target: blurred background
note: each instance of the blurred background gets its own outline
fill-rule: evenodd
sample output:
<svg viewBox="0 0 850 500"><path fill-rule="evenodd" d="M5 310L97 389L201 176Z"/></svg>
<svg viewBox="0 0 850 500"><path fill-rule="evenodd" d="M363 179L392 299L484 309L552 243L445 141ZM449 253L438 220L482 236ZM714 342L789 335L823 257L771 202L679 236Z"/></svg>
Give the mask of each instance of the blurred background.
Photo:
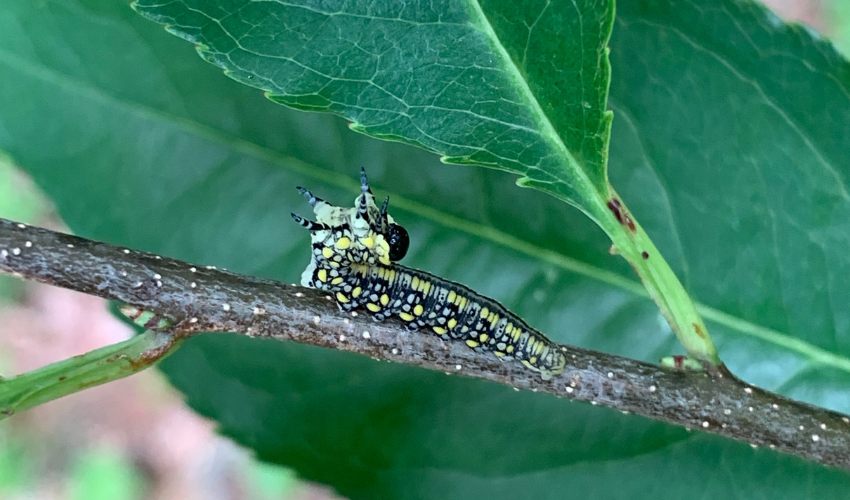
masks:
<svg viewBox="0 0 850 500"><path fill-rule="evenodd" d="M77 394L13 417L0 423L0 498L5 499L229 499L246 498L305 499L334 498L333 493L321 487L301 482L290 470L256 461L249 452L216 435L214 425L191 412L158 372L150 370L123 380ZM130 330L110 315L102 299L0 276L0 374L8 376L128 338ZM0 158L0 217L62 230L63 224L36 186L10 163ZM770 0L765 2L784 19L809 25L832 40L839 51L850 57L850 0Z"/></svg>

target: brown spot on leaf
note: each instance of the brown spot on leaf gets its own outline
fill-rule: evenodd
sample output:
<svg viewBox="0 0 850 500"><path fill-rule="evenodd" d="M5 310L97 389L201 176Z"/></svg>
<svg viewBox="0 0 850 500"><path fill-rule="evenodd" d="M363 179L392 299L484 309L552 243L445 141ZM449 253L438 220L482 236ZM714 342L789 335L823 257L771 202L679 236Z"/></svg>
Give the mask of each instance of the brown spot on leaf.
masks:
<svg viewBox="0 0 850 500"><path fill-rule="evenodd" d="M705 338L707 336L701 326L695 323L692 323L692 326L695 333L701 338Z"/></svg>
<svg viewBox="0 0 850 500"><path fill-rule="evenodd" d="M645 251L643 251L642 250L641 255L644 260L648 260L649 258L649 253Z"/></svg>
<svg viewBox="0 0 850 500"><path fill-rule="evenodd" d="M632 232L636 231L635 225L632 219L623 206L619 199L613 198L607 202L607 206L621 225L625 226Z"/></svg>

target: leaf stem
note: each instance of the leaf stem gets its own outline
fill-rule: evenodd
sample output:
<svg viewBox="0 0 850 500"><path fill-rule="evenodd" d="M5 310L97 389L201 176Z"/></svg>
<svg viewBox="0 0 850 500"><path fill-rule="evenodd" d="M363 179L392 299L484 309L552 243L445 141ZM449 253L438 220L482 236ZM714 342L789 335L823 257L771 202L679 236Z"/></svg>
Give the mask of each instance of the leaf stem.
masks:
<svg viewBox="0 0 850 500"><path fill-rule="evenodd" d="M721 366L717 350L693 301L648 235L613 189L609 188L611 195L607 202L608 213L603 217L601 225L611 239L617 253L627 260L638 275L652 299L656 302L677 338L690 357L706 364L709 368Z"/></svg>
<svg viewBox="0 0 850 500"><path fill-rule="evenodd" d="M174 336L165 333L146 331L125 341L104 347L9 378L0 380L0 420L19 412L82 390L91 387L109 382L128 376L153 365L173 351L177 343Z"/></svg>

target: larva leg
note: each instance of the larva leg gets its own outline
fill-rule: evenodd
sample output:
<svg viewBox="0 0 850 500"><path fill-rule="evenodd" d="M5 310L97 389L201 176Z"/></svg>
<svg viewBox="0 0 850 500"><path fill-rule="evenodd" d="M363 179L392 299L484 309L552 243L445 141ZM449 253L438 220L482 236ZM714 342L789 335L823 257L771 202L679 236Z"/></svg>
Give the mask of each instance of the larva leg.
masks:
<svg viewBox="0 0 850 500"><path fill-rule="evenodd" d="M316 280L324 284L324 289L330 292L341 310L345 312L351 311L362 305L363 301L361 282L356 275L329 264L325 261L325 265L316 270Z"/></svg>
<svg viewBox="0 0 850 500"><path fill-rule="evenodd" d="M413 332L418 331L420 327L418 323L414 321L410 321L412 322L406 322L405 327L408 331Z"/></svg>
<svg viewBox="0 0 850 500"><path fill-rule="evenodd" d="M345 312L349 312L357 308L361 305L356 299L346 298L349 297L343 293L345 292L336 292L335 297L337 304L341 310Z"/></svg>

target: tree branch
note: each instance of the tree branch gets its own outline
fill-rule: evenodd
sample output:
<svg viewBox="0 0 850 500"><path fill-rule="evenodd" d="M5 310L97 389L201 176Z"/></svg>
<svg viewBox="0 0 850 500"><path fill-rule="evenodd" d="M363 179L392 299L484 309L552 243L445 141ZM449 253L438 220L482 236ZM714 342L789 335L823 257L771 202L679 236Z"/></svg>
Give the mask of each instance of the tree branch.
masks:
<svg viewBox="0 0 850 500"><path fill-rule="evenodd" d="M673 371L625 358L564 345L569 363L564 373L546 381L516 362L502 362L487 353L476 353L461 343L446 341L426 333L409 332L395 319L378 324L364 314L346 314L339 311L335 304L319 291L241 275L207 266L196 266L177 260L135 251L0 219L0 270L17 276L122 302L172 318L176 322L171 330L177 339L208 331L227 331L255 337L269 337L358 353L381 359L483 379L520 388L598 404L793 454L813 461L850 470L850 418L838 413L797 402L743 383L723 368L717 373Z"/></svg>

